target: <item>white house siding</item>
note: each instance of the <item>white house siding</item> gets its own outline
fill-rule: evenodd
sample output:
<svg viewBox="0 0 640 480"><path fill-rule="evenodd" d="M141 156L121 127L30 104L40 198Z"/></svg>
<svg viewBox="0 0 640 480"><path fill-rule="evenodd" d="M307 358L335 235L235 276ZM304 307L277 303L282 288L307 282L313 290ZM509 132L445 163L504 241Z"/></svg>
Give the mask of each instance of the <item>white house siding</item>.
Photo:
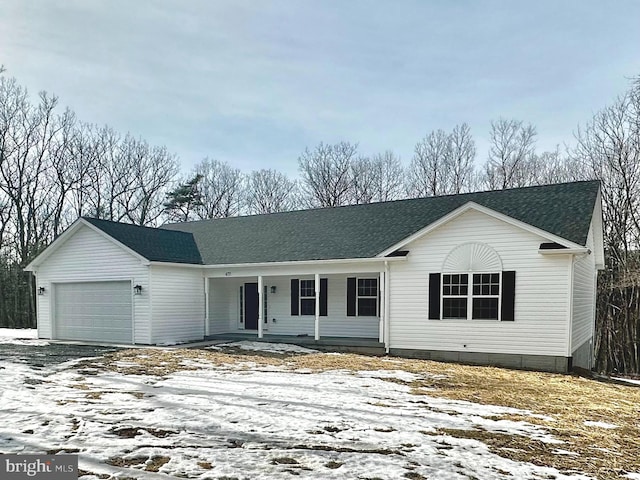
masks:
<svg viewBox="0 0 640 480"><path fill-rule="evenodd" d="M538 251L540 243L548 240L510 224L474 210L470 210L406 246L410 252L407 263L391 263L390 302L390 348L395 349L418 349L448 351L560 356L567 357L569 302L569 280L570 256L542 256ZM515 321L428 320L428 285L429 273L441 272L444 259L454 247L467 242L482 242L492 247L501 258L504 271L516 270Z"/></svg>
<svg viewBox="0 0 640 480"><path fill-rule="evenodd" d="M594 295L597 270L596 271L594 254L592 252L590 255L578 256L574 262L573 279L573 309L572 328L571 351L573 353L592 338L594 329L595 313L595 299ZM590 229L589 235L586 246L593 250L592 234L594 229ZM584 366L590 369L590 365Z"/></svg>
<svg viewBox="0 0 640 480"><path fill-rule="evenodd" d="M237 305L236 282L223 279L209 279L209 334L213 335L216 334L228 333L236 330Z"/></svg>
<svg viewBox="0 0 640 480"><path fill-rule="evenodd" d="M142 264L140 259L129 253L88 226L83 226L44 261L42 265L37 267L36 280L38 287L45 287L45 294L36 296L38 311L38 338L52 338L52 322L55 283L108 281L113 280L130 280L133 285L140 284L144 291L148 291L149 281L148 267ZM134 333L135 343L144 344L151 344L149 322L149 296L144 294L133 298Z"/></svg>
<svg viewBox="0 0 640 480"><path fill-rule="evenodd" d="M347 277L378 277L379 273L375 273L341 274L321 274L320 278L327 278L328 285L327 316L320 316L320 336L326 336L378 338L379 321L378 317L346 317L346 299ZM263 326L265 334L290 335L314 335L315 315L291 316L291 279L314 279L314 275L301 275L283 276L263 275L263 283L267 288L267 316ZM257 277L244 277L240 278L215 278L210 280L210 334L244 331L243 325L239 323L240 286L247 282L257 282ZM276 293L271 293L271 286L276 286Z"/></svg>
<svg viewBox="0 0 640 480"><path fill-rule="evenodd" d="M157 344L176 343L202 339L205 333L204 320L205 316L204 281L202 270L196 268L173 266L164 266L152 265L150 273L150 295L152 299L152 343Z"/></svg>

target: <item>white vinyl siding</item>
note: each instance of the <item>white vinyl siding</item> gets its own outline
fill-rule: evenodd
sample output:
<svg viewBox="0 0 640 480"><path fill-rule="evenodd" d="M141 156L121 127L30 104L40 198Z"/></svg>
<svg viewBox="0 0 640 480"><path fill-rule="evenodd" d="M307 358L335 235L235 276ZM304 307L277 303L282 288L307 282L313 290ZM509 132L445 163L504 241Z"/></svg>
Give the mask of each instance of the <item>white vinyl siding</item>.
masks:
<svg viewBox="0 0 640 480"><path fill-rule="evenodd" d="M240 285L235 280L218 279L209 279L209 334L212 335L232 332L236 331L239 313L239 289Z"/></svg>
<svg viewBox="0 0 640 480"><path fill-rule="evenodd" d="M173 266L161 266L153 265L151 271L152 325L152 344L171 344L203 339L204 335L204 304L204 279L201 270L196 268Z"/></svg>
<svg viewBox="0 0 640 480"><path fill-rule="evenodd" d="M410 251L407 262L390 264L390 347L401 349L421 349L450 351L567 356L567 331L569 308L569 276L570 256L544 257L538 253L539 245L546 239L480 212L471 209L405 247ZM503 271L516 270L515 317L514 322L453 320L428 320L428 274L441 272L444 260L454 247L467 242L482 242L493 248L503 261Z"/></svg>
<svg viewBox="0 0 640 480"><path fill-rule="evenodd" d="M38 334L40 338L54 338L52 315L55 307L54 302L53 284L111 281L127 281L134 285L139 284L143 287L143 294L133 298L133 309L135 344L151 344L150 333L148 283L149 276L148 269L139 259L88 226L83 225L55 251L37 268L36 275L37 287L45 287L45 295L35 295L38 306Z"/></svg>
<svg viewBox="0 0 640 480"><path fill-rule="evenodd" d="M352 275L333 274L327 275L320 274L320 278L327 278L328 286L327 316L320 316L320 336L379 338L379 317L346 317L346 306L347 277ZM315 315L291 315L291 278L312 279L309 275L297 275L295 276L263 276L263 284L268 287L268 296L267 321L263 323L265 334L290 335L314 335ZM216 278L210 280L210 334L244 331L239 322L239 287L246 282L257 282L256 277L245 277L241 278ZM276 293L271 293L271 286L276 286ZM377 273L366 276L376 276Z"/></svg>
<svg viewBox="0 0 640 480"><path fill-rule="evenodd" d="M54 339L130 344L132 340L132 290L130 281L105 281L101 282L63 283L53 284L54 308Z"/></svg>
<svg viewBox="0 0 640 480"><path fill-rule="evenodd" d="M595 261L594 254L577 256L574 262L573 271L573 309L571 350L574 351L592 338L594 332L595 312L594 298L596 275ZM593 250L592 241L592 230L591 228L587 242L587 247Z"/></svg>

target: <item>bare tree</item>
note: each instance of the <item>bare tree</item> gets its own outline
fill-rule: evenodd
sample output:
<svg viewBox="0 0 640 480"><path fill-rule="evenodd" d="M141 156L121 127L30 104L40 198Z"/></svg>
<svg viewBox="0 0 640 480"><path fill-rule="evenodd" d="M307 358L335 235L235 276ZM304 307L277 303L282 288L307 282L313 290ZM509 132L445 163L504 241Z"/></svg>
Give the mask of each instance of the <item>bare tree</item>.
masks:
<svg viewBox="0 0 640 480"><path fill-rule="evenodd" d="M407 191L411 197L434 196L445 193L446 178L449 173L446 168L449 145L449 136L442 130L438 130L432 132L415 145L414 156L409 166L408 177L408 186Z"/></svg>
<svg viewBox="0 0 640 480"><path fill-rule="evenodd" d="M49 147L50 151L48 167L44 173L45 177L45 183L48 187L48 202L53 209L51 221L51 233L53 237L59 235L75 218L71 210L70 202L74 191L79 186L80 178L74 167L74 152L73 147L78 126L74 113L67 109L56 118L59 125L58 134L53 138Z"/></svg>
<svg viewBox="0 0 640 480"><path fill-rule="evenodd" d="M584 180L594 178L593 172L589 169L585 169L581 162L571 156L563 156L558 147L556 150L543 152L539 154L535 153L531 155L521 170L519 177L519 182L522 186L533 185L541 185Z"/></svg>
<svg viewBox="0 0 640 480"><path fill-rule="evenodd" d="M263 214L287 211L294 209L294 197L297 186L295 182L291 180L284 174L275 170L269 169L264 169L252 172L246 177L245 197L247 205L247 209L250 214Z"/></svg>
<svg viewBox="0 0 640 480"><path fill-rule="evenodd" d="M51 218L55 210L51 203L45 174L50 161L51 146L60 126L54 113L58 99L41 92L37 106L28 101L27 91L19 86L14 79L0 78L0 190L4 201L2 207L5 223L1 229L5 238L2 243L9 246L9 250L2 252L3 260L7 260L9 270L16 266L20 269L12 275L13 281L25 287L15 290L14 306L11 311L8 321L10 325L28 325L33 322L34 313L33 282L31 275L25 275L21 270L47 243L51 235Z"/></svg>
<svg viewBox="0 0 640 480"><path fill-rule="evenodd" d="M471 191L474 168L474 163L476 155L476 148L468 124L464 123L455 126L452 132L449 136L449 151L447 161L447 167L449 170L449 185L447 189L447 193L456 194Z"/></svg>
<svg viewBox="0 0 640 480"><path fill-rule="evenodd" d="M166 147L152 146L142 139L137 139L128 134L123 137L108 126L99 127L82 123L74 131L73 139L68 143L68 154L56 168L58 181L68 185L69 209L76 215L87 215L115 221L122 221L142 225L156 225L164 209L165 191L174 180L179 168L177 157L169 152Z"/></svg>
<svg viewBox="0 0 640 480"><path fill-rule="evenodd" d="M240 170L232 168L228 163L206 158L196 166L194 170L195 174L202 177L198 185L201 196L201 206L195 210L200 219L222 218L238 215L241 206L243 177Z"/></svg>
<svg viewBox="0 0 640 480"><path fill-rule="evenodd" d="M613 105L601 111L582 129L578 131L574 159L583 163L583 168L601 180L603 205L605 251L607 256L607 270L600 275L598 289L597 322L595 345L598 370L638 373L640 369L640 255L640 123L640 84L635 83L631 91L617 100Z"/></svg>
<svg viewBox="0 0 640 480"><path fill-rule="evenodd" d="M116 200L124 217L128 222L140 225L156 225L157 221L163 212L164 192L177 175L179 168L177 157L169 152L166 147L150 146L144 139L135 139L128 135L123 142L126 147L126 163L130 167L128 182L129 186Z"/></svg>
<svg viewBox="0 0 640 480"><path fill-rule="evenodd" d="M374 197L376 201L387 201L399 199L403 197L403 188L404 170L400 158L391 151L387 149L384 153L375 155L372 159L372 167L376 173L374 184Z"/></svg>
<svg viewBox="0 0 640 480"><path fill-rule="evenodd" d="M359 157L352 160L350 168L351 188L349 203L356 204L367 204L376 201L375 196L375 191L376 177L377 173L374 169L372 160L366 157Z"/></svg>
<svg viewBox="0 0 640 480"><path fill-rule="evenodd" d="M399 159L390 151L386 151L371 158L360 157L352 161L351 168L351 203L358 204L394 200L402 197L403 179L403 169Z"/></svg>
<svg viewBox="0 0 640 480"><path fill-rule="evenodd" d="M433 131L416 144L414 151L414 156L409 166L407 177L407 192L410 197L434 196L446 193L446 187L448 183L447 177L449 173L447 166L447 158L449 154L450 137L445 131L441 130Z"/></svg>
<svg viewBox="0 0 640 480"><path fill-rule="evenodd" d="M527 183L523 172L535 148L536 129L530 124L525 125L522 121L501 119L492 122L490 135L491 143L488 160L484 167L484 185L490 189L502 189L523 186Z"/></svg>
<svg viewBox="0 0 640 480"><path fill-rule="evenodd" d="M12 326L28 326L33 324L35 316L33 278L21 269L80 214L141 224L154 224L161 212L165 189L173 180L178 168L177 159L163 147L151 147L146 141L127 135L123 137L108 127L99 128L77 122L74 113L67 109L58 114L58 98L41 92L36 102L31 101L26 90L13 79L0 75L0 322Z"/></svg>
<svg viewBox="0 0 640 480"><path fill-rule="evenodd" d="M50 226L48 220L53 213L48 196L49 190L43 174L47 171L51 144L60 127L53 112L58 99L41 92L39 105L33 106L28 102L26 90L21 89L13 80L6 81L0 77L0 109L2 162L0 164L0 188L11 204L11 230L14 236L17 257L22 264L26 264L35 252L42 248L48 239Z"/></svg>
<svg viewBox="0 0 640 480"><path fill-rule="evenodd" d="M299 169L301 176L301 187L303 196L309 207L332 207L349 204L352 189L351 178L351 165L357 151L357 145L346 142L341 142L334 145L321 143L312 150L306 149L298 159Z"/></svg>

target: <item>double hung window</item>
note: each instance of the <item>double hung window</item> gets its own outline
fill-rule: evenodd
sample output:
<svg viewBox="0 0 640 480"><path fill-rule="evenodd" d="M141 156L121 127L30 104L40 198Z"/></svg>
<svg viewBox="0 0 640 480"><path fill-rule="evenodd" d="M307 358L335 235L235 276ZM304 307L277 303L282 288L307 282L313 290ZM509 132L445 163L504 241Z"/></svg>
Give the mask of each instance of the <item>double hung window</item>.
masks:
<svg viewBox="0 0 640 480"><path fill-rule="evenodd" d="M500 308L501 273L462 273L450 274L442 274L442 319L488 319L499 320Z"/></svg>

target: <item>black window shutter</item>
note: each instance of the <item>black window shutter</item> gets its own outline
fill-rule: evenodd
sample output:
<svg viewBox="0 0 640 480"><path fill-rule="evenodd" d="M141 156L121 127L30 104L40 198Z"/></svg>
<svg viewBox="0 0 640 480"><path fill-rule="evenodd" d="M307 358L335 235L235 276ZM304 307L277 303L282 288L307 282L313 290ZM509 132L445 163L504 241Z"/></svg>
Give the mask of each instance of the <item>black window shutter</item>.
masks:
<svg viewBox="0 0 640 480"><path fill-rule="evenodd" d="M515 319L514 311L515 301L515 287L516 271L502 271L502 294L501 317L501 321L514 321Z"/></svg>
<svg viewBox="0 0 640 480"><path fill-rule="evenodd" d="M429 308L428 317L429 319L438 320L440 319L440 285L441 277L440 273L430 273L429 276Z"/></svg>
<svg viewBox="0 0 640 480"><path fill-rule="evenodd" d="M328 308L328 294L327 290L328 286L328 278L320 278L320 316L327 316Z"/></svg>
<svg viewBox="0 0 640 480"><path fill-rule="evenodd" d="M347 316L356 316L356 295L357 283L355 277L348 277L347 280Z"/></svg>
<svg viewBox="0 0 640 480"><path fill-rule="evenodd" d="M291 279L291 315L299 315L299 279Z"/></svg>

